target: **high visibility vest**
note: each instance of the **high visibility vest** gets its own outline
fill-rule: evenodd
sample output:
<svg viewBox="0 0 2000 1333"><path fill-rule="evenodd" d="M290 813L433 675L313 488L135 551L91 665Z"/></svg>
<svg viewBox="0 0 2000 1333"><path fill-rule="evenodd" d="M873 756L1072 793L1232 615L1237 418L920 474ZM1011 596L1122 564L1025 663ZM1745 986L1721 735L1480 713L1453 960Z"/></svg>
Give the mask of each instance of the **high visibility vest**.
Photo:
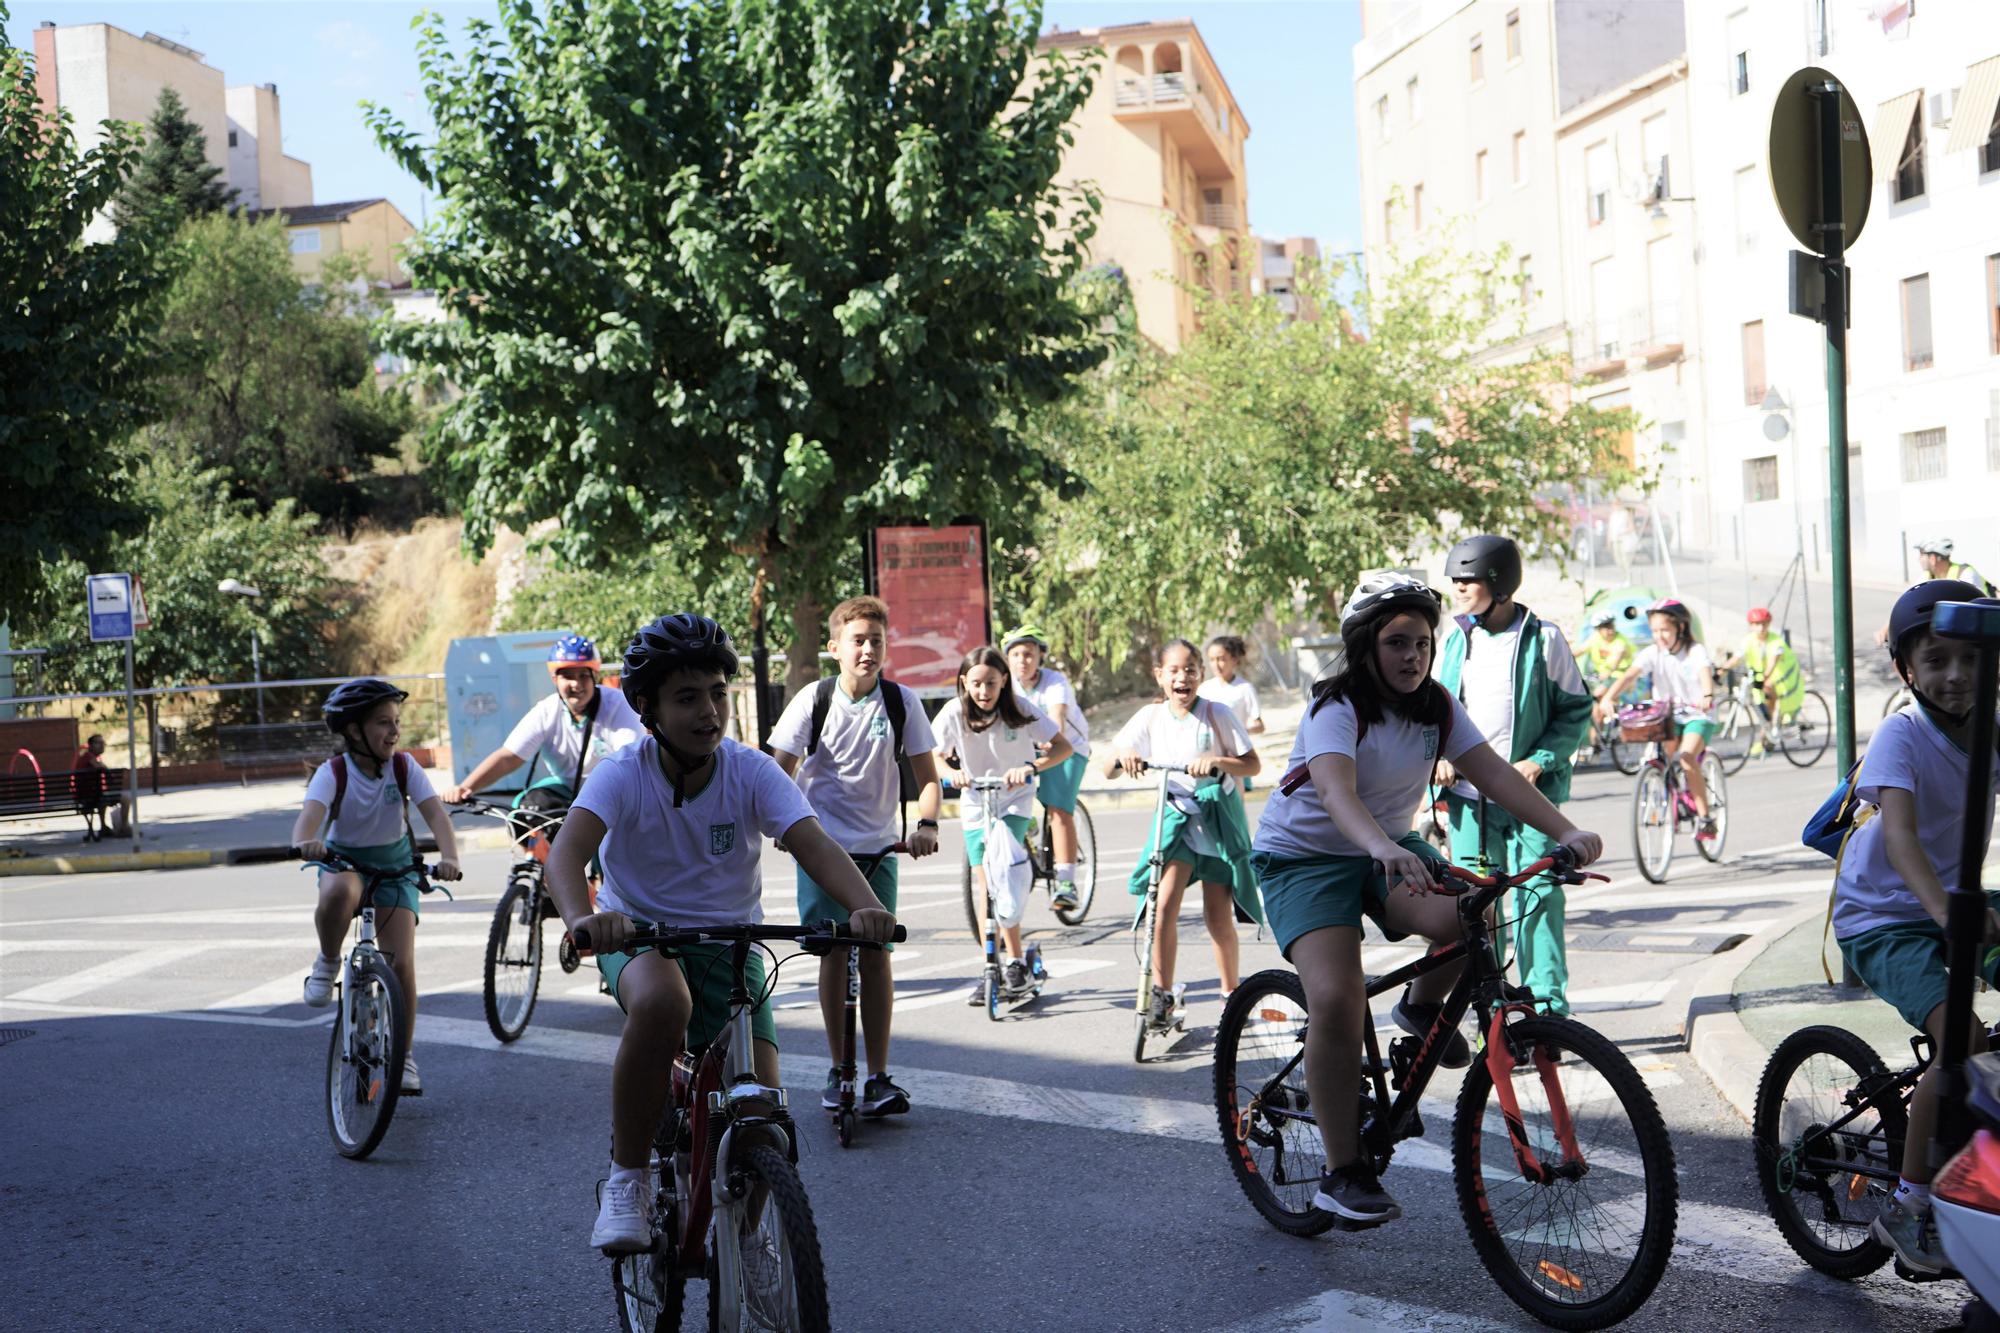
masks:
<svg viewBox="0 0 2000 1333"><path fill-rule="evenodd" d="M1791 712L1805 692L1801 668L1794 650L1780 635L1774 633L1760 641L1754 634L1747 637L1743 646L1742 655L1746 668L1766 684L1774 688L1780 711Z"/></svg>

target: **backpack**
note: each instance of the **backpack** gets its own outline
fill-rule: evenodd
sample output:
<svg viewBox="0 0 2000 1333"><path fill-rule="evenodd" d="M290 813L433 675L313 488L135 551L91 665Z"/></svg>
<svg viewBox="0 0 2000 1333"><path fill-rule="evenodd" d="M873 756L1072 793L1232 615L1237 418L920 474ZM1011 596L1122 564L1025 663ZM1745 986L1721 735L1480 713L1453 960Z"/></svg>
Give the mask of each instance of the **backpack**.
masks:
<svg viewBox="0 0 2000 1333"><path fill-rule="evenodd" d="M331 757L330 764L335 786L333 798L328 808L326 832L330 833L333 826L338 819L347 788L348 774L347 756L343 753ZM416 844L411 829L408 807L409 777L411 757L407 752L398 750L392 754L392 772L402 798L405 833L414 849Z"/></svg>
<svg viewBox="0 0 2000 1333"><path fill-rule="evenodd" d="M899 775L898 803L904 805L918 798L920 790L904 746L906 703L902 688L884 676L878 678L884 710L890 727ZM838 686L838 677L830 676L821 679L815 687L811 713L811 723L806 750L807 756L816 753L826 720L830 712L833 693ZM907 809L903 812L904 830L907 837Z"/></svg>
<svg viewBox="0 0 2000 1333"><path fill-rule="evenodd" d="M1858 759L1809 818L1802 831L1801 840L1804 845L1833 859L1835 863L1834 885L1830 889L1822 937L1821 958L1823 974L1830 985L1834 982L1826 959L1825 946L1830 934L1837 892L1839 868L1852 835L1877 814L1876 805L1858 799L1858 776L1863 761Z"/></svg>

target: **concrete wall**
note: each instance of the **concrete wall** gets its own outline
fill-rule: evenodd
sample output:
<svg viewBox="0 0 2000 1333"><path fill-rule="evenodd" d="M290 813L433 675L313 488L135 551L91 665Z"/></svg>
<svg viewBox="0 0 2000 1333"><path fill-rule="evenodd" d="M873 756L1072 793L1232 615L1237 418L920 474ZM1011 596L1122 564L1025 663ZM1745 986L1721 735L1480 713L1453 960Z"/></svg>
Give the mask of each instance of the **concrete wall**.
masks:
<svg viewBox="0 0 2000 1333"><path fill-rule="evenodd" d="M1557 55L1557 112L1561 114L1592 100L1685 53L1686 40L1682 0L1554 0L1553 12Z"/></svg>

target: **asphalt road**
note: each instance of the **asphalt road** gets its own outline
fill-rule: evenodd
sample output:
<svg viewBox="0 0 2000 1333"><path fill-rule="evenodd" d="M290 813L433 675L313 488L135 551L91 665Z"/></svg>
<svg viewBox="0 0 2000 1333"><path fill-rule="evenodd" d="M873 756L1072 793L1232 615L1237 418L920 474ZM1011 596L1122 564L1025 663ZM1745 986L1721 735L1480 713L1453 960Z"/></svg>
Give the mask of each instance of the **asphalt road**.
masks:
<svg viewBox="0 0 2000 1333"><path fill-rule="evenodd" d="M480 1019L479 958L506 862L475 854L457 902L428 907L419 936L425 1098L404 1103L374 1159L352 1164L331 1151L320 1106L328 1019L297 1002L310 952L309 876L287 865L6 881L0 888L0 1222L10 1239L1 1327L614 1329L609 1266L586 1245L608 1141L608 1060L620 1018L586 973L565 979L551 966L529 1036L502 1049ZM1029 915L1056 974L1046 997L999 1025L960 1002L979 962L962 920L954 829L941 862L906 866L895 1070L917 1102L909 1117L865 1126L846 1152L813 1106L826 1063L807 961L784 969L777 1021L802 1129L802 1165L828 1261L835 1327L856 1330L1527 1328L1474 1259L1438 1152L1406 1151L1385 1177L1406 1217L1375 1232L1295 1240L1266 1227L1240 1195L1224 1161L1207 1096L1217 984L1197 916L1182 922L1191 1032L1156 1062L1130 1060L1132 961L1121 890L1148 816L1125 810L1098 819L1103 865L1097 906L1083 926L1064 931L1039 903ZM1608 835L1613 883L1578 894L1571 906L1573 997L1578 1014L1622 1045L1651 1085L1674 1135L1682 1199L1674 1264L1634 1329L1934 1329L1949 1324L1956 1290L1910 1287L1885 1274L1848 1285L1815 1276L1791 1255L1761 1209L1744 1125L1678 1048L1690 970L1717 949L1825 899L1826 862L1792 848L1797 827L1834 778L1830 760L1803 774L1773 760L1738 777L1726 862L1711 868L1684 847L1667 886L1641 885L1630 862L1629 779L1603 770L1582 776L1572 814ZM791 866L774 856L766 864L773 916L791 915ZM1274 946L1244 935L1245 973L1279 963ZM693 1284L689 1327L699 1327L706 1289ZM1431 1096L1449 1100L1457 1077L1446 1072ZM1376 945L1371 966L1408 955Z"/></svg>

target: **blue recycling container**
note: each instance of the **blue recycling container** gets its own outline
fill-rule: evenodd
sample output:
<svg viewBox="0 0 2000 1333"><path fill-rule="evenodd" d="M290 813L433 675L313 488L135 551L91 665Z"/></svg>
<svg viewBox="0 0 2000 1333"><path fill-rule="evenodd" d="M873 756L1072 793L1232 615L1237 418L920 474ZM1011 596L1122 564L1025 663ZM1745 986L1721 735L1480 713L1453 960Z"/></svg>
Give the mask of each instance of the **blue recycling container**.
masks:
<svg viewBox="0 0 2000 1333"><path fill-rule="evenodd" d="M500 747L521 716L554 689L547 668L547 653L564 630L511 633L454 639L446 652L444 672L454 782L461 782L488 755ZM527 764L486 789L494 793L518 793L529 775Z"/></svg>

